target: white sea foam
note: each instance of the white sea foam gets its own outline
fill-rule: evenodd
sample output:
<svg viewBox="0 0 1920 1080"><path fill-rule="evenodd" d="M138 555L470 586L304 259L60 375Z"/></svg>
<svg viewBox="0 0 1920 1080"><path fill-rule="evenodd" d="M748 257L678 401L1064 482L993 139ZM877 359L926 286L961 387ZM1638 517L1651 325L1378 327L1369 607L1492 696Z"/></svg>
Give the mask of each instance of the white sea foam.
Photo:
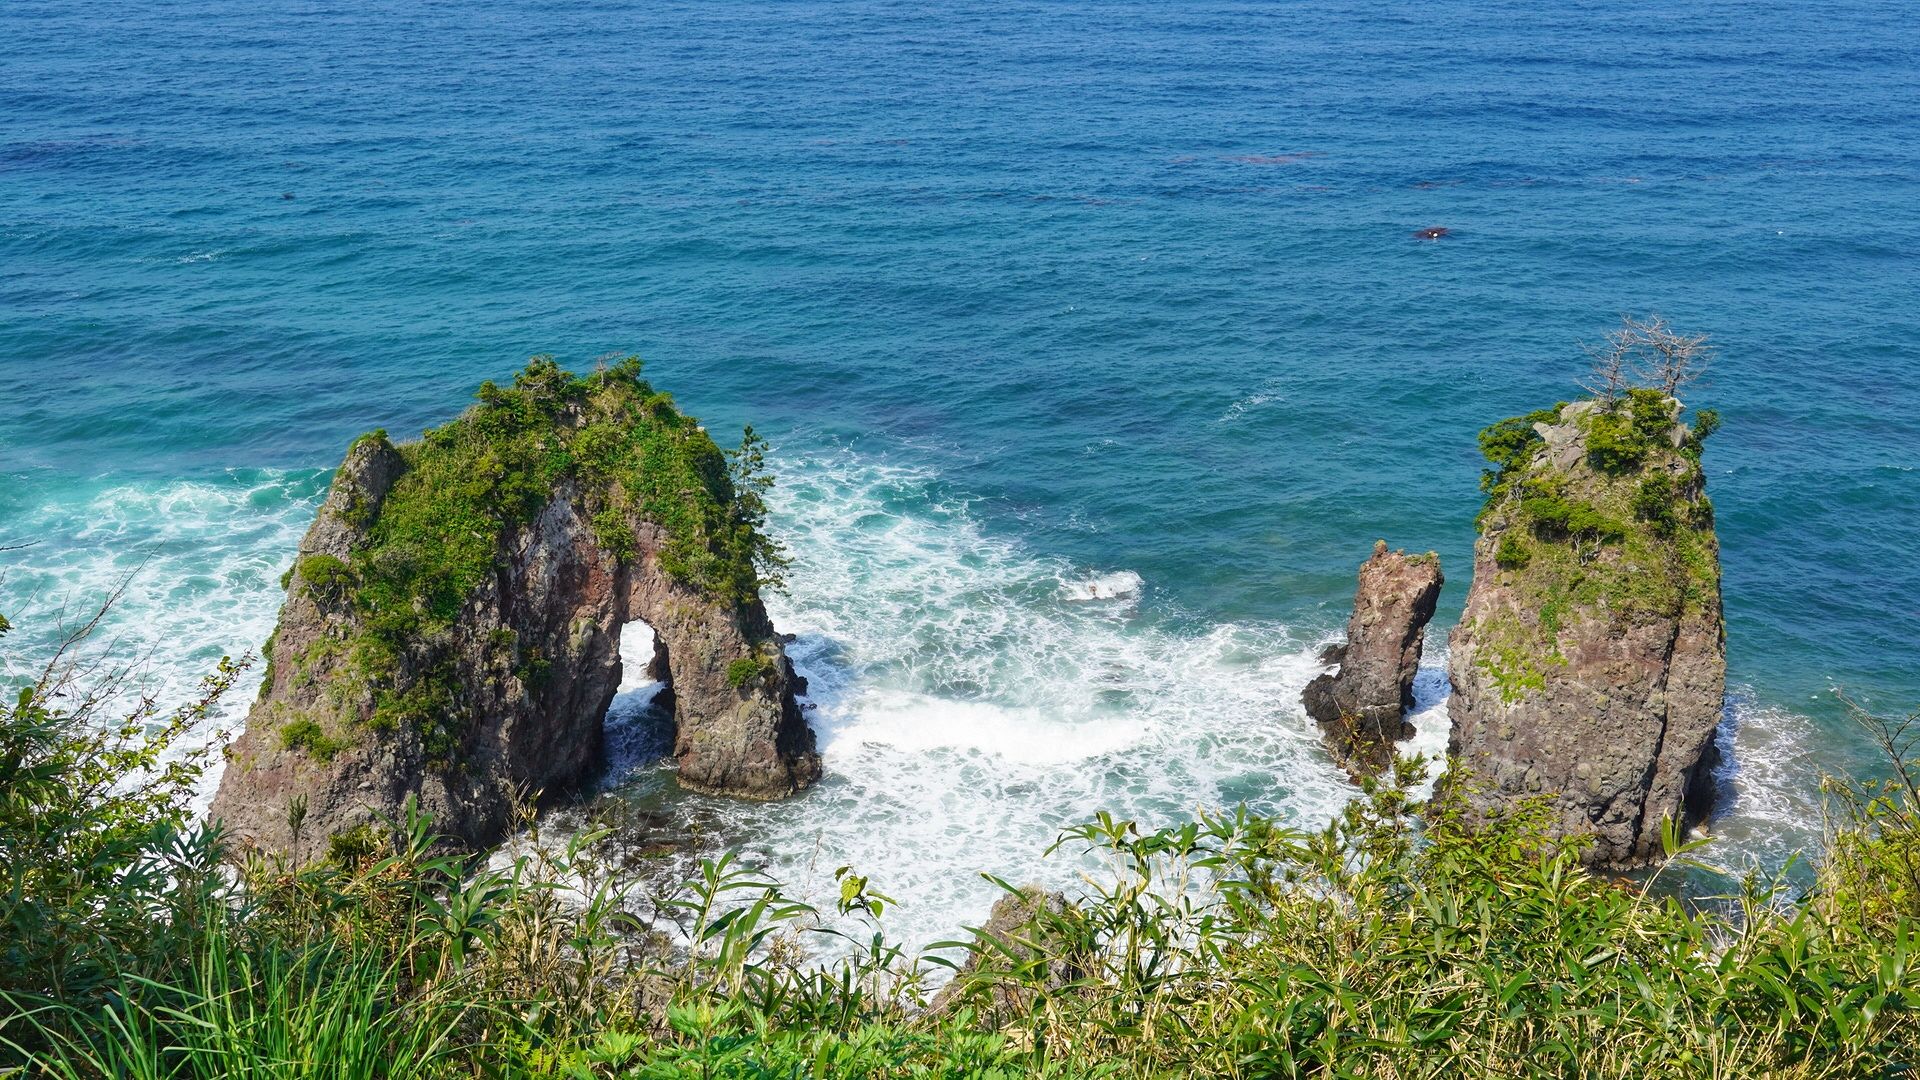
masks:
<svg viewBox="0 0 1920 1080"><path fill-rule="evenodd" d="M1122 570L1064 583L1061 589L1062 598L1075 601L1129 599L1137 598L1144 586L1144 581L1139 574L1130 571Z"/></svg>
<svg viewBox="0 0 1920 1080"><path fill-rule="evenodd" d="M1717 786L1715 816L1709 828L1716 841L1707 851L1707 858L1740 867L1751 860L1775 868L1792 855L1816 856L1821 842L1820 782L1824 773L1841 770L1840 763L1823 757L1823 738L1813 719L1779 708L1757 706L1746 689L1733 687L1718 738L1723 755L1716 773Z"/></svg>
<svg viewBox="0 0 1920 1080"><path fill-rule="evenodd" d="M1189 623L1129 602L1077 602L1090 582L1138 596L1144 584L1129 571L1100 575L997 535L931 472L839 453L782 461L774 528L795 554L790 593L769 603L778 628L798 635L789 652L811 685L810 712L828 771L818 787L787 803L747 804L675 793L666 761L668 728L650 705L659 687L645 680L651 633L637 623L622 637L627 674L609 717L610 781L682 833L703 835L699 855L731 843L798 892L830 902L833 867L852 864L901 903L888 917L891 933L924 945L981 920L998 893L980 872L1071 887L1080 866L1070 857L1041 857L1059 830L1105 810L1155 826L1241 803L1307 827L1322 823L1352 795L1299 705L1299 691L1320 669L1315 645L1272 623ZM28 661L53 639L51 612L66 600L75 613L126 580L128 590L103 627L102 641L146 657L146 681L164 705L185 701L219 656L257 649L271 630L281 595L278 580L324 491L324 473L237 472L203 481L105 487L70 495L26 513L9 528L44 543L8 556L5 599L18 627L7 655ZM1734 851L1774 861L1814 843L1817 728L1790 712L1756 709L1737 696L1727 732L1736 752L1722 776L1728 807L1714 827ZM1416 679L1411 749L1439 760L1446 745L1444 642L1436 639ZM237 723L258 682L258 667L230 697L221 724Z"/></svg>
<svg viewBox="0 0 1920 1080"><path fill-rule="evenodd" d="M1450 731L1447 700L1450 695L1450 685L1447 675L1448 654L1444 637L1429 630L1423 652L1422 661L1416 673L1413 686L1414 704L1406 719L1415 727L1414 735L1400 745L1400 754L1424 756L1428 764L1427 777L1419 792L1422 797L1430 795L1433 783L1444 770Z"/></svg>
<svg viewBox="0 0 1920 1080"><path fill-rule="evenodd" d="M1258 391L1237 400L1230 404L1216 422L1224 424L1233 423L1250 411L1278 400L1284 400L1284 395L1279 391L1277 382L1269 382Z"/></svg>
<svg viewBox="0 0 1920 1080"><path fill-rule="evenodd" d="M110 654L115 663L137 666L136 685L168 708L193 700L200 679L212 671L220 657L257 653L273 628L283 593L278 583L324 492L325 474L318 471L235 470L214 478L150 485L124 484L74 492L31 509L9 524L10 534L35 543L5 556L5 600L16 629L3 662L10 682L45 660L64 628L80 625L115 589L125 589L82 652L86 655ZM216 733L237 728L257 689L262 667L257 662L237 683L212 721ZM200 797L203 808L218 780L218 765L204 782Z"/></svg>
<svg viewBox="0 0 1920 1080"><path fill-rule="evenodd" d="M769 604L778 628L798 636L788 651L811 686L812 713L827 772L820 785L794 801L764 805L682 799L683 813L716 816L754 860L801 892L829 901L834 866L853 865L901 903L888 920L894 933L923 944L980 921L998 892L980 873L1070 886L1079 867L1073 859L1041 857L1060 829L1106 810L1153 826L1187 820L1200 808L1252 807L1308 825L1322 823L1352 792L1324 754L1297 700L1317 666L1310 651L1283 627L1271 624L1220 624L1178 628L1141 619L1128 604L1074 602L1075 588L1097 577L988 532L962 499L944 495L931 472L838 454L783 463L774 525L795 556L790 593ZM636 790L671 780L663 767Z"/></svg>

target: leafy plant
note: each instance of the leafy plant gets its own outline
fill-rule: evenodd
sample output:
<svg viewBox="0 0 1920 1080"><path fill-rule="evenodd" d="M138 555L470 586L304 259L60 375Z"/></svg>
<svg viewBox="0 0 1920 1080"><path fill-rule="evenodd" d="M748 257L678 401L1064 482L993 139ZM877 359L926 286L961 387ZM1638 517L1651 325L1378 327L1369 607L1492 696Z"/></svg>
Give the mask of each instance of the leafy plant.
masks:
<svg viewBox="0 0 1920 1080"><path fill-rule="evenodd" d="M219 835L186 827L193 771L163 764L178 746L75 720L117 715L55 708L42 685L66 685L72 702L110 701L72 681L40 680L0 717L0 838L10 887L0 904L0 1062L57 1078L554 1076L598 1078L931 1077L1845 1077L1905 1075L1920 1067L1920 739L1916 722L1859 715L1895 765L1888 780L1831 785L1829 854L1811 894L1795 899L1776 876L1725 874L1668 825L1666 862L1638 883L1595 876L1581 864L1581 838L1557 838L1551 796L1475 812L1453 779L1423 806L1411 791L1425 764L1404 758L1323 829L1303 830L1238 809L1160 828L1102 813L1063 832L1052 850L1082 881L1075 894L1055 897L989 879L1027 901L1018 925L910 954L881 932L894 901L850 866L836 870L838 926L730 853L704 860L694 878L652 897L619 873L602 826L550 841L529 810L521 840L488 863L447 854L418 806L334 838L328 858L298 868L256 855L224 874ZM1720 901L1688 905L1658 886L1679 867L1724 883ZM802 942L829 934L846 948L842 960L814 962ZM198 705L159 726L177 740L198 718ZM950 988L929 1001L931 975L958 969Z"/></svg>
<svg viewBox="0 0 1920 1080"><path fill-rule="evenodd" d="M323 763L330 761L349 744L328 734L323 727L311 719L303 717L290 722L280 730L280 739L284 748L302 750Z"/></svg>
<svg viewBox="0 0 1920 1080"><path fill-rule="evenodd" d="M343 560L328 554L315 554L301 557L296 564L299 574L317 599L327 601L339 597L353 582L352 568Z"/></svg>

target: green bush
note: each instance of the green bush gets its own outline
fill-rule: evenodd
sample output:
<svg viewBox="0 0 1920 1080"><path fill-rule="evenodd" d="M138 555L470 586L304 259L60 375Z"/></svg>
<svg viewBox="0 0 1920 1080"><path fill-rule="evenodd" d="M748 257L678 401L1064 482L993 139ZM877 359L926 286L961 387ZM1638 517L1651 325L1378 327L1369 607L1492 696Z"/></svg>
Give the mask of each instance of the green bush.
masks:
<svg viewBox="0 0 1920 1080"><path fill-rule="evenodd" d="M1692 427L1682 447L1697 461L1702 450L1704 442L1718 430L1721 424L1721 418L1716 410L1696 410Z"/></svg>
<svg viewBox="0 0 1920 1080"><path fill-rule="evenodd" d="M368 822L335 834L327 838L326 849L327 858L336 866L350 870L381 855L386 845L381 832Z"/></svg>
<svg viewBox="0 0 1920 1080"><path fill-rule="evenodd" d="M1616 542L1626 536L1626 528L1589 504L1554 495L1535 495L1521 500L1521 512L1538 534L1548 538L1574 538L1604 542Z"/></svg>
<svg viewBox="0 0 1920 1080"><path fill-rule="evenodd" d="M1676 403L1658 390L1634 387L1623 399L1598 406L1586 417L1586 432L1589 461L1600 471L1613 475L1620 475L1640 466L1654 447L1669 436L1675 420Z"/></svg>
<svg viewBox="0 0 1920 1080"><path fill-rule="evenodd" d="M283 748L303 751L321 762L329 762L348 745L345 741L337 739L327 733L324 728L312 719L303 717L287 723L280 731L280 738Z"/></svg>
<svg viewBox="0 0 1920 1080"><path fill-rule="evenodd" d="M1665 473L1651 473L1642 480L1631 500L1631 508L1636 518L1649 524L1659 534L1668 535L1680 524L1675 505L1679 493L1671 476Z"/></svg>
<svg viewBox="0 0 1920 1080"><path fill-rule="evenodd" d="M296 564L300 576L317 598L332 598L341 594L352 585L354 576L352 569L345 561L327 554L314 554L300 558Z"/></svg>
<svg viewBox="0 0 1920 1080"><path fill-rule="evenodd" d="M1535 429L1536 424L1556 424L1566 403L1562 402L1550 409L1544 409L1502 420L1479 432L1478 441L1482 455L1496 467L1482 474L1481 489L1489 494L1489 506L1504 493L1509 483L1524 473L1544 441Z"/></svg>
<svg viewBox="0 0 1920 1080"><path fill-rule="evenodd" d="M1495 557L1496 563L1500 568L1508 570L1518 570L1527 566L1531 558L1531 553L1524 540L1513 531L1504 533L1497 547Z"/></svg>
<svg viewBox="0 0 1920 1080"><path fill-rule="evenodd" d="M445 854L418 808L328 841L329 858L304 866L253 856L231 877L217 868L218 837L183 830L196 769L156 771L158 753L205 714L189 710L156 743L138 733L128 745L51 708L46 689L29 687L0 719L0 847L11 888L0 896L0 1062L56 1078L377 1077L1064 1077L1851 1077L1907 1075L1920 1066L1920 895L1913 837L1920 834L1920 718L1876 722L1882 746L1897 757L1888 783L1833 785L1834 840L1814 891L1797 899L1777 880L1721 876L1670 829L1668 862L1633 883L1592 874L1580 864L1581 840L1554 839L1549 798L1488 815L1465 811L1466 779L1454 774L1425 807L1408 790L1422 766L1403 760L1324 829L1306 832L1239 810L1157 830L1104 814L1062 833L1053 849L1082 871L1076 896L1039 905L1004 939L979 931L915 955L885 937L882 895L845 869L835 914L852 922L845 959L815 967L793 947L824 915L726 855L703 862L695 878L651 901L622 877L605 828L555 843L535 829L505 867ZM1719 879L1724 904L1687 904L1662 879L1677 868ZM966 962L934 1010L933 978Z"/></svg>
<svg viewBox="0 0 1920 1080"><path fill-rule="evenodd" d="M728 664L726 679L728 686L737 689L760 677L771 674L771 665L759 656L739 657Z"/></svg>

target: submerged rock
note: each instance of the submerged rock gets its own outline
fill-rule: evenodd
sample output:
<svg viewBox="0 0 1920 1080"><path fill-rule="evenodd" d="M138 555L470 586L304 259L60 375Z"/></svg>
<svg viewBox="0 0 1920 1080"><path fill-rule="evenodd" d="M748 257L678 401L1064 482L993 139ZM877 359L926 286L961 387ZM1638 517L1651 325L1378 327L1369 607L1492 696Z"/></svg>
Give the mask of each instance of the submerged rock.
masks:
<svg viewBox="0 0 1920 1080"><path fill-rule="evenodd" d="M1599 866L1627 866L1660 856L1664 820L1700 823L1711 809L1714 736L1724 708L1724 637L1716 540L1700 462L1701 444L1718 417L1701 413L1692 428L1679 422L1680 403L1657 391L1636 389L1609 403L1586 401L1507 420L1481 433L1482 448L1493 463L1466 609L1450 640L1450 752L1455 762L1443 785L1473 816L1530 796L1549 802L1559 834L1594 838L1587 859Z"/></svg>
<svg viewBox="0 0 1920 1080"><path fill-rule="evenodd" d="M587 780L602 764L602 721L621 678L620 630L643 619L656 634L650 670L670 684L680 782L697 790L756 798L784 797L816 780L821 767L793 689L795 676L759 598L762 571L779 557L760 532L762 478L730 461L695 423L639 378L637 361L577 379L547 361L534 361L507 389L484 385L478 405L417 443L395 446L379 431L352 444L291 571L263 687L230 757L211 812L241 843L303 859L416 798L440 831L474 848L496 842L513 825L515 809L535 793L558 794Z"/></svg>
<svg viewBox="0 0 1920 1080"><path fill-rule="evenodd" d="M1321 675L1308 684L1302 696L1307 712L1317 721L1332 754L1356 778L1378 772L1393 761L1394 743L1413 735L1413 727L1404 717L1413 704L1412 686L1422 650L1425 626L1433 615L1444 579L1436 553L1409 556L1402 551L1390 551L1382 539L1361 567L1345 645L1330 649L1324 660L1340 665L1337 673Z"/></svg>
<svg viewBox="0 0 1920 1080"><path fill-rule="evenodd" d="M1137 597L1144 585L1143 579L1136 573L1123 570L1096 576L1090 579L1063 584L1061 591L1064 598L1071 601L1132 599Z"/></svg>

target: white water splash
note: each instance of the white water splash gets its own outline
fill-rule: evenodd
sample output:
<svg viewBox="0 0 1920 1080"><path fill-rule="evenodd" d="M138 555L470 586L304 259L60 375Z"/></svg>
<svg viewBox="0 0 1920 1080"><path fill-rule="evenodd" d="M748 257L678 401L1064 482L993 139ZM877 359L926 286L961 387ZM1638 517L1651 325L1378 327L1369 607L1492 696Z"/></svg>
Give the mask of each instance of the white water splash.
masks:
<svg viewBox="0 0 1920 1080"><path fill-rule="evenodd" d="M1258 391L1238 399L1229 405L1216 422L1222 424L1229 424L1238 420L1248 412L1275 401L1284 400L1284 395L1279 390L1276 383L1270 382Z"/></svg>
<svg viewBox="0 0 1920 1080"><path fill-rule="evenodd" d="M1822 757L1822 734L1813 719L1783 709L1757 706L1744 688L1730 688L1726 717L1718 734L1723 757L1716 771L1716 807L1708 832L1716 839L1704 854L1707 859L1741 870L1750 862L1776 868L1794 854L1815 858L1822 843L1821 777L1832 766Z"/></svg>
<svg viewBox="0 0 1920 1080"><path fill-rule="evenodd" d="M1136 572L1121 570L1067 583L1062 586L1061 594L1064 599L1075 601L1106 600L1128 600L1137 598L1144 587L1144 580Z"/></svg>
<svg viewBox="0 0 1920 1080"><path fill-rule="evenodd" d="M324 493L327 474L321 471L233 470L214 478L151 485L121 484L65 493L70 497L37 505L7 524L10 534L33 543L4 557L6 612L15 624L0 673L11 684L43 664L64 632L85 622L117 589L122 591L80 654L107 657L113 665L137 668L135 684L166 709L194 700L201 679L214 671L220 657L257 653L273 629L284 594L279 582ZM212 735L238 728L259 686L262 665L256 662L235 684L212 721ZM204 810L218 781L219 763L204 777L196 808Z"/></svg>
<svg viewBox="0 0 1920 1080"><path fill-rule="evenodd" d="M1140 617L1131 604L1077 602L1090 573L988 533L963 499L944 495L933 473L840 454L788 463L782 472L775 527L794 555L790 594L769 604L778 629L798 636L788 651L811 686L812 719L827 772L818 786L791 802L761 805L679 797L689 815L710 815L771 875L818 902L830 901L833 867L852 865L900 903L888 917L891 933L924 945L981 920L999 892L980 873L1070 886L1078 864L1041 855L1062 829L1107 810L1150 826L1188 821L1198 809L1239 805L1315 826L1342 806L1353 790L1322 751L1297 697L1318 666L1304 643L1277 624L1221 624L1176 628ZM671 775L663 768L634 789L636 797L659 799Z"/></svg>

